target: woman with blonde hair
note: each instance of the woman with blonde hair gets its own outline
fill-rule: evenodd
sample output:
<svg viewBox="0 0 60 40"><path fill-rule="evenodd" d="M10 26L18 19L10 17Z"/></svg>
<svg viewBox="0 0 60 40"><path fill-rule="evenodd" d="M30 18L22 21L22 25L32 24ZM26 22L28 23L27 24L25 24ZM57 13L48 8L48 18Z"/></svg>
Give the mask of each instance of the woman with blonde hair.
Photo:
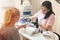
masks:
<svg viewBox="0 0 60 40"><path fill-rule="evenodd" d="M4 17L4 21L2 25L2 27L0 31L1 36L2 34L3 40L20 40L20 35L19 37L18 29L25 27L27 26L25 24L19 27L20 28L15 28L15 23L19 20L20 14L18 9L14 8L9 8L11 9L7 9L5 12Z"/></svg>

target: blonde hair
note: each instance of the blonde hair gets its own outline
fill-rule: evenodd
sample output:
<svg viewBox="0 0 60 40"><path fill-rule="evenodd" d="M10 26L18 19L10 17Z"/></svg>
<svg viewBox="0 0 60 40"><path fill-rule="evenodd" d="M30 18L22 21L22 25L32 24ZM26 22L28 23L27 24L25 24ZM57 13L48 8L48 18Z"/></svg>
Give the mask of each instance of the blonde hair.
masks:
<svg viewBox="0 0 60 40"><path fill-rule="evenodd" d="M20 15L19 10L15 8L9 8L11 9L7 9L4 14L4 22L3 26L5 26L9 25L9 24L11 21L13 17L18 16ZM14 21L14 20L13 19L13 21Z"/></svg>

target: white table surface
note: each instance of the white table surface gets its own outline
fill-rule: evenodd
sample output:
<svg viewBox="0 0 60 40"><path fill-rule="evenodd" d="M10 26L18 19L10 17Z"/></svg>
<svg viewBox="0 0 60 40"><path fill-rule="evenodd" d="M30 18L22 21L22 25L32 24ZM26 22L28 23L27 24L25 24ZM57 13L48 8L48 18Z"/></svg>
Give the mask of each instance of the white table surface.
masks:
<svg viewBox="0 0 60 40"><path fill-rule="evenodd" d="M21 35L30 40L34 39L35 38L40 36L41 34L42 33L38 33L31 36L25 33L23 29L20 29L19 32Z"/></svg>
<svg viewBox="0 0 60 40"><path fill-rule="evenodd" d="M38 33L31 36L25 33L24 27L23 29L22 27L19 31L20 35L21 35L30 40L49 40L40 36L42 36L42 34L40 33ZM58 40L57 38L59 37L55 38ZM50 40L52 40L51 38ZM19 24L20 26L20 23Z"/></svg>
<svg viewBox="0 0 60 40"><path fill-rule="evenodd" d="M54 39L50 38L47 38L41 35L44 35L40 33L35 34L31 36L25 33L23 29L20 29L19 32L21 35L30 40L58 40L58 36L54 34L55 36L55 38Z"/></svg>

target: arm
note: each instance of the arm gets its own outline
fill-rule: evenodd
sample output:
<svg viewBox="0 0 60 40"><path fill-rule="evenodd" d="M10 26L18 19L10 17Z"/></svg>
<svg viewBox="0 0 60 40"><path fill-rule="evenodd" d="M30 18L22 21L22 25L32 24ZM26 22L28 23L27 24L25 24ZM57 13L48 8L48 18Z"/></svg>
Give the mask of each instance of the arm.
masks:
<svg viewBox="0 0 60 40"><path fill-rule="evenodd" d="M32 19L32 20L38 18L38 16L40 13L40 11L38 11L38 12L34 14L34 15L29 18Z"/></svg>
<svg viewBox="0 0 60 40"><path fill-rule="evenodd" d="M52 27L54 23L55 19L54 15L51 15L45 23L40 23L39 26L43 28L45 30L47 30L52 31Z"/></svg>
<svg viewBox="0 0 60 40"><path fill-rule="evenodd" d="M37 19L33 16L31 16L30 19L32 20Z"/></svg>
<svg viewBox="0 0 60 40"><path fill-rule="evenodd" d="M52 31L48 29L51 29L52 26L50 25L39 24L40 28L41 26L46 32L47 30Z"/></svg>
<svg viewBox="0 0 60 40"><path fill-rule="evenodd" d="M17 28L18 30L22 28L26 28L26 25L28 24L24 24L22 25Z"/></svg>

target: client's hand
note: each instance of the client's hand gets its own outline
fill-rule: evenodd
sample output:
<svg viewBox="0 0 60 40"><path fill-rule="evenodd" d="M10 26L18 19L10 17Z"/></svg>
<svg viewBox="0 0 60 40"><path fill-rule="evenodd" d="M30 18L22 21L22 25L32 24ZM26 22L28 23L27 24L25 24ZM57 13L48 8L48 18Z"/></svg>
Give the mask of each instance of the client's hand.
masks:
<svg viewBox="0 0 60 40"><path fill-rule="evenodd" d="M26 28L26 25L28 24L23 24L17 28L18 30L22 28Z"/></svg>
<svg viewBox="0 0 60 40"><path fill-rule="evenodd" d="M22 23L21 28L26 28L26 25L28 24L23 24Z"/></svg>

